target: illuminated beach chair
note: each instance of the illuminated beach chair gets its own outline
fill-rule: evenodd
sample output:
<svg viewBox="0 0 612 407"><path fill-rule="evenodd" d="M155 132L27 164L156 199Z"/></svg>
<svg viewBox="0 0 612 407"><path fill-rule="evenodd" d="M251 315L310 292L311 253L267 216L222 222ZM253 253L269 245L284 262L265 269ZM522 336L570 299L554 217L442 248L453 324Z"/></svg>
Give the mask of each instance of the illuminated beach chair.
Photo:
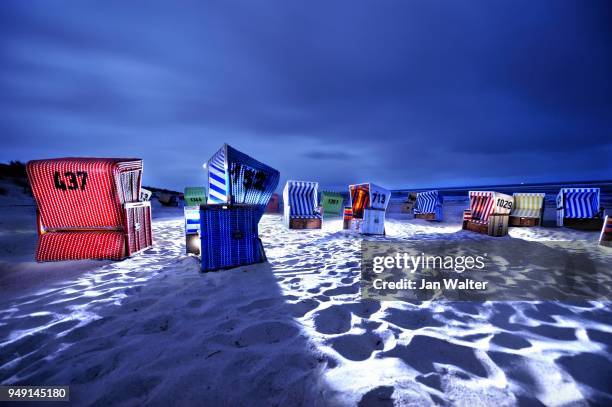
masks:
<svg viewBox="0 0 612 407"><path fill-rule="evenodd" d="M369 183L349 185L352 212L351 216L350 229L358 231L363 234L368 234L385 235L384 223L385 219L385 212L391 197L391 192L385 188Z"/></svg>
<svg viewBox="0 0 612 407"><path fill-rule="evenodd" d="M322 220L320 212L317 205L318 199L318 183L305 181L287 181L283 191L284 211L284 223L290 229L320 229L322 225Z"/></svg>
<svg viewBox="0 0 612 407"><path fill-rule="evenodd" d="M326 191L321 192L321 205L324 218L338 216L342 216L343 206L343 201L344 199L341 193Z"/></svg>
<svg viewBox="0 0 612 407"><path fill-rule="evenodd" d="M258 236L258 224L272 195L278 184L280 175L278 171L225 144L221 149L216 152L206 164L208 175L208 204L200 206L201 267L202 271L223 269L265 261L266 259L261 241Z"/></svg>
<svg viewBox="0 0 612 407"><path fill-rule="evenodd" d="M610 216L606 216L604 222L600 236L599 240L599 244L603 246L612 247L612 219Z"/></svg>
<svg viewBox="0 0 612 407"><path fill-rule="evenodd" d="M559 192L556 199L557 217L557 226L561 227L563 226L580 229L589 230L599 230L603 224L603 219L602 212L600 208L600 188L562 188Z"/></svg>
<svg viewBox="0 0 612 407"><path fill-rule="evenodd" d="M493 236L506 236L508 231L509 215L513 205L513 197L508 195L490 191L469 191L470 203L470 209L464 211L463 222L463 229Z"/></svg>
<svg viewBox="0 0 612 407"><path fill-rule="evenodd" d="M186 253L198 255L200 254L200 217L199 215L200 205L207 203L206 188L202 187L186 187L184 191L184 212Z"/></svg>
<svg viewBox="0 0 612 407"><path fill-rule="evenodd" d="M39 239L36 254L36 261L76 260L83 259L106 259L119 260L152 246L151 205L149 201L141 201L141 180L143 167L141 159L93 158L62 158L30 161L26 167L29 180L37 206Z"/></svg>
<svg viewBox="0 0 612 407"><path fill-rule="evenodd" d="M414 209L415 218L420 219L429 220L442 221L442 216L443 198L436 189L435 190L417 193L416 198L416 202Z"/></svg>
<svg viewBox="0 0 612 407"><path fill-rule="evenodd" d="M510 226L541 226L544 207L545 193L513 193L514 203L510 214L509 223Z"/></svg>
<svg viewBox="0 0 612 407"><path fill-rule="evenodd" d="M280 202L280 198L279 194L275 193L273 193L266 207L265 212L266 213L270 213L270 214L279 212Z"/></svg>

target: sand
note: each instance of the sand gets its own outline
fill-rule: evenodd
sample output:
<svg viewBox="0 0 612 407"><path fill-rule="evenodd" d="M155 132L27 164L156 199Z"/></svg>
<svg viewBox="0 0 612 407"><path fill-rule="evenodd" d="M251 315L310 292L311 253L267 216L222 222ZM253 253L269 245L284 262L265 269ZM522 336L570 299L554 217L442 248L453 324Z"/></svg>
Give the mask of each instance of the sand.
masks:
<svg viewBox="0 0 612 407"><path fill-rule="evenodd" d="M155 247L122 262L87 261L38 264L32 261L36 238L31 207L0 209L0 383L7 384L50 384L71 386L71 403L75 405L358 405L507 405L530 404L563 405L610 404L612 400L612 312L609 303L592 301L572 304L559 302L387 302L361 301L359 290L359 250L361 237L341 230L341 219L326 220L320 231L289 231L284 228L280 215L264 215L259 228L270 263L204 274L198 272L198 259L184 255L181 210L155 207ZM459 216L465 202L445 205L446 223L435 224L392 213L386 223L388 236L367 238L373 240L445 239L474 240L491 238L459 230ZM519 250L532 243L577 240L595 244L597 233L551 228L512 229L510 233L511 250Z"/></svg>

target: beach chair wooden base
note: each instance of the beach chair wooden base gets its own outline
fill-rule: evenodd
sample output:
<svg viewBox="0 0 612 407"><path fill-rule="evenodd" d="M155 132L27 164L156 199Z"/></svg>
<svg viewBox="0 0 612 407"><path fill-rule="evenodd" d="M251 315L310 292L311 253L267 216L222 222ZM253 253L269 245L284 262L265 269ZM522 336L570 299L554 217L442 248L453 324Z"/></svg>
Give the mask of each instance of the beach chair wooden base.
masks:
<svg viewBox="0 0 612 407"><path fill-rule="evenodd" d="M521 217L517 217L511 216L509 220L509 226L526 227L540 226L540 218Z"/></svg>
<svg viewBox="0 0 612 407"><path fill-rule="evenodd" d="M463 229L478 233L485 234L490 236L499 237L507 235L508 229L508 215L491 215L489 218L488 223L484 224L476 221L470 220L464 220L463 225Z"/></svg>
<svg viewBox="0 0 612 407"><path fill-rule="evenodd" d="M415 214L415 219L432 220L436 220L436 217L435 213L423 213L421 214Z"/></svg>
<svg viewBox="0 0 612 407"><path fill-rule="evenodd" d="M599 231L602 229L604 222L603 218L576 219L573 218L563 218L563 226L566 227L579 230L592 231Z"/></svg>
<svg viewBox="0 0 612 407"><path fill-rule="evenodd" d="M289 229L321 229L322 225L322 218L292 218L289 222Z"/></svg>

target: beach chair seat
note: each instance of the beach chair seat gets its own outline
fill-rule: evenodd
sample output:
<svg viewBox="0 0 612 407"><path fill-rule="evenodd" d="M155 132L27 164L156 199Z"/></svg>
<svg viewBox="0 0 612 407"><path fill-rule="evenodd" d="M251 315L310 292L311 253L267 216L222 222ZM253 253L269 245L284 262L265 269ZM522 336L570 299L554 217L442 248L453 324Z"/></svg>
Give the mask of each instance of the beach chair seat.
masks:
<svg viewBox="0 0 612 407"><path fill-rule="evenodd" d="M306 181L287 181L283 191L284 219L285 225L291 229L319 229L322 225L322 217L319 209L317 205L318 183Z"/></svg>
<svg viewBox="0 0 612 407"><path fill-rule="evenodd" d="M415 218L420 219L429 220L442 221L442 213L443 199L439 192L435 190L429 191L418 193L416 197L416 203L414 207L414 212Z"/></svg>
<svg viewBox="0 0 612 407"><path fill-rule="evenodd" d="M509 215L513 205L513 197L511 196L491 191L469 191L470 202L470 206L469 210L464 211L463 220L463 229L493 236L506 236L508 231Z"/></svg>
<svg viewBox="0 0 612 407"><path fill-rule="evenodd" d="M514 203L513 208L510 214L509 225L512 226L537 226L541 225L544 208L545 193L513 193Z"/></svg>
<svg viewBox="0 0 612 407"><path fill-rule="evenodd" d="M81 259L104 259L119 260L139 252L151 246L153 242L151 223L151 204L147 201L141 201L142 159L93 158L62 158L30 161L26 167L28 177L37 206L37 217L39 236L36 261L76 260Z"/></svg>

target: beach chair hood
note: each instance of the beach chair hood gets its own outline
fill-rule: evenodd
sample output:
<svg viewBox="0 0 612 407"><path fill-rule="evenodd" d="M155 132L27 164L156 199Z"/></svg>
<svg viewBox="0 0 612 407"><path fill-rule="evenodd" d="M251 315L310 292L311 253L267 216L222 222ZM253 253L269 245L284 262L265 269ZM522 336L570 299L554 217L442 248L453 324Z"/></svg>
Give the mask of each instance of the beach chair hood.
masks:
<svg viewBox="0 0 612 407"><path fill-rule="evenodd" d="M207 202L206 192L206 188L202 187L186 187L184 190L184 198L185 206L198 206Z"/></svg>
<svg viewBox="0 0 612 407"><path fill-rule="evenodd" d="M487 223L491 214L509 214L512 209L514 200L512 196L491 191L469 191L470 202L471 220L483 223Z"/></svg>
<svg viewBox="0 0 612 407"><path fill-rule="evenodd" d="M569 218L585 219L594 217L599 213L600 199L600 188L562 188L557 196L556 203L557 210L563 210L563 218Z"/></svg>
<svg viewBox="0 0 612 407"><path fill-rule="evenodd" d="M225 143L211 158L206 165L208 172L208 204L248 204L261 206L262 214L265 208L278 184L280 175L278 171L233 148Z"/></svg>
<svg viewBox="0 0 612 407"><path fill-rule="evenodd" d="M416 203L414 208L414 212L420 214L431 213L435 213L438 209L442 205L443 201L442 197L437 190L429 191L418 193L416 199Z"/></svg>

